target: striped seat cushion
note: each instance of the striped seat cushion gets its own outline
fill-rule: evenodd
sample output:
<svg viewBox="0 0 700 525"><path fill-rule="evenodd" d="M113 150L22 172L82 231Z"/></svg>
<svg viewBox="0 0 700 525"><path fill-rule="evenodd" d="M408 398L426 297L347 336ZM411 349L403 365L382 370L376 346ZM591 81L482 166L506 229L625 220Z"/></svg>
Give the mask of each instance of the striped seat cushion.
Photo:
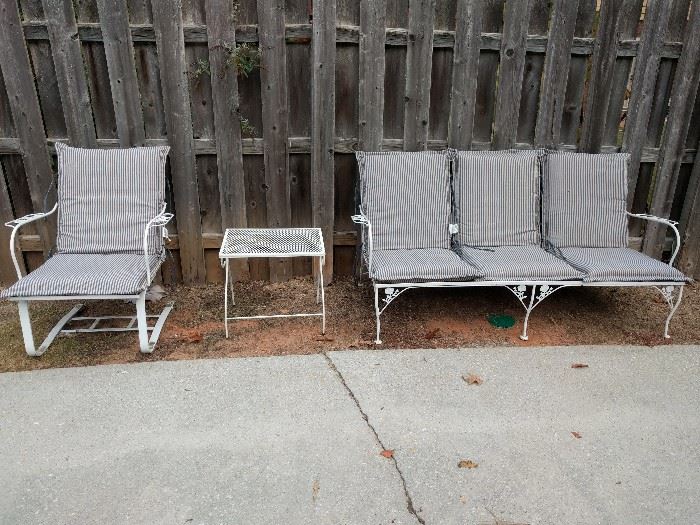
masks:
<svg viewBox="0 0 700 525"><path fill-rule="evenodd" d="M460 245L483 247L492 246L514 246L540 244L539 214L540 180L540 158L543 152L534 150L524 151L457 151L454 175L455 205L459 231L457 238Z"/></svg>
<svg viewBox="0 0 700 525"><path fill-rule="evenodd" d="M654 281L668 281L681 282L689 280L681 272L669 265L634 250L626 248L562 248L557 251L560 256L570 264L584 273L584 282L631 282Z"/></svg>
<svg viewBox="0 0 700 525"><path fill-rule="evenodd" d="M626 213L628 154L594 154L554 152L547 154L544 164L543 183L543 223L545 238L550 245L556 247L626 248L628 244L628 221Z"/></svg>
<svg viewBox="0 0 700 525"><path fill-rule="evenodd" d="M165 167L169 147L154 147L106 150L74 148L57 142L56 149L58 156L58 222L57 253L143 253L143 241L144 229L150 219L159 213L165 198ZM161 253L163 239L158 235L149 235L148 249L150 253Z"/></svg>
<svg viewBox="0 0 700 525"><path fill-rule="evenodd" d="M460 249L463 259L480 270L485 280L493 281L500 280L508 281L531 280L554 281L563 280L580 280L584 275L577 270L538 246L507 246L481 249L462 246Z"/></svg>
<svg viewBox="0 0 700 525"><path fill-rule="evenodd" d="M77 295L81 296L100 295L131 295L140 293L148 287L144 255L132 254L56 254L37 269L28 274L2 293L2 297L63 296ZM149 259L152 276L163 260L160 255L150 255Z"/></svg>
<svg viewBox="0 0 700 525"><path fill-rule="evenodd" d="M430 248L450 249L449 221L451 212L451 200L449 162L446 152L384 152L378 153L358 152L357 156L360 173L362 205L364 212L372 224L373 245L376 250Z"/></svg>
<svg viewBox="0 0 700 525"><path fill-rule="evenodd" d="M442 249L413 249L411 250L377 250L373 252L371 278L377 281L388 282L414 282L439 281L463 279L470 279L478 275L477 270L465 262L453 251Z"/></svg>

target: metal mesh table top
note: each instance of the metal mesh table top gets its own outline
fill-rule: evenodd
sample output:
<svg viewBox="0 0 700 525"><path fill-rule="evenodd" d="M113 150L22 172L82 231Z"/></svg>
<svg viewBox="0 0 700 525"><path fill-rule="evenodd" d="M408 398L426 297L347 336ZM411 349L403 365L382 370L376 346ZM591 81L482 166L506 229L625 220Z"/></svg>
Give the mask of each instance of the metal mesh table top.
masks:
<svg viewBox="0 0 700 525"><path fill-rule="evenodd" d="M325 256L325 250L322 235L320 228L248 228L244 229L234 228L226 230L219 254L219 258L254 257L284 257L307 256Z"/></svg>

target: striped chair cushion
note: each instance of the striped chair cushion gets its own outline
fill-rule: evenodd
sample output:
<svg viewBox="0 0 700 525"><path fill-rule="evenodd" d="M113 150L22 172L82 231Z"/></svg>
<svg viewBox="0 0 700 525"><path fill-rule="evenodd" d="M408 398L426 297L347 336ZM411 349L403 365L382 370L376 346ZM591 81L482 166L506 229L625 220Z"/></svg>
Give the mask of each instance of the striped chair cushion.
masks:
<svg viewBox="0 0 700 525"><path fill-rule="evenodd" d="M487 249L481 249L462 246L460 250L463 258L481 272L485 280L493 281L500 280L538 280L547 281L570 280L581 280L583 274L538 246L506 246Z"/></svg>
<svg viewBox="0 0 700 525"><path fill-rule="evenodd" d="M442 249L414 249L410 250L377 250L373 252L372 272L370 277L376 281L389 282L414 282L439 281L463 279L470 279L478 275L477 270L465 262L453 251Z"/></svg>
<svg viewBox="0 0 700 525"><path fill-rule="evenodd" d="M628 243L628 221L626 213L628 154L594 154L556 152L547 154L544 164L543 187L543 223L546 241L553 246L561 248L570 247L626 248Z"/></svg>
<svg viewBox="0 0 700 525"><path fill-rule="evenodd" d="M383 152L379 153L357 152L360 174L363 211L371 222L374 248L378 250L399 249L433 248L450 249L449 221L451 210L451 200L449 162L446 152Z"/></svg>
<svg viewBox="0 0 700 525"><path fill-rule="evenodd" d="M458 242L462 245L484 247L540 244L539 221L540 171L540 157L543 152L534 150L524 151L457 151L454 175L455 205L457 220L459 224Z"/></svg>
<svg viewBox="0 0 700 525"><path fill-rule="evenodd" d="M689 281L681 272L669 265L634 250L626 248L562 248L557 251L560 256L570 264L584 273L584 282L672 281L679 282Z"/></svg>
<svg viewBox="0 0 700 525"><path fill-rule="evenodd" d="M57 254L47 260L44 264L21 279L2 293L1 297L64 296L76 295L80 296L101 295L136 295L148 287L144 256L140 254ZM149 259L152 276L163 260L160 255L150 255Z"/></svg>
<svg viewBox="0 0 700 525"><path fill-rule="evenodd" d="M57 253L143 253L143 241L144 229L150 219L159 213L165 198L165 167L169 147L154 147L104 150L75 148L56 143L58 158L58 222ZM148 247L150 253L160 253L162 249L162 238L158 235L150 235Z"/></svg>

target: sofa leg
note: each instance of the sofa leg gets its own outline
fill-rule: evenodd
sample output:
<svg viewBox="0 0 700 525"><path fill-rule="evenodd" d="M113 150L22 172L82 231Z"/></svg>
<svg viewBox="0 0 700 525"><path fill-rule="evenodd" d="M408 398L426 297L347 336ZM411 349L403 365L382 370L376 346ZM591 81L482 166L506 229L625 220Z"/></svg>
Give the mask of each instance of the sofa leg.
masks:
<svg viewBox="0 0 700 525"><path fill-rule="evenodd" d="M381 311L379 307L379 289L375 284L374 289L374 301L376 324L376 335L375 344L382 344L380 337L381 323L380 319Z"/></svg>
<svg viewBox="0 0 700 525"><path fill-rule="evenodd" d="M679 286L678 296L674 300L673 294L673 290L675 287L668 286L666 290L660 289L670 307L670 312L666 320L664 330L664 338L670 339L669 328L670 323L682 300L684 288L684 286Z"/></svg>
<svg viewBox="0 0 700 525"><path fill-rule="evenodd" d="M142 353L152 353L154 345L149 344L148 328L147 321L145 303L145 292L142 292L139 296L136 303L137 315L137 321L139 341L140 351Z"/></svg>
<svg viewBox="0 0 700 525"><path fill-rule="evenodd" d="M526 308L526 314L524 319L523 328L523 333L519 336L521 340L526 341L529 339L528 332L527 334L528 327L529 317L534 307L535 295L536 288L534 285L531 290L531 295L529 304Z"/></svg>

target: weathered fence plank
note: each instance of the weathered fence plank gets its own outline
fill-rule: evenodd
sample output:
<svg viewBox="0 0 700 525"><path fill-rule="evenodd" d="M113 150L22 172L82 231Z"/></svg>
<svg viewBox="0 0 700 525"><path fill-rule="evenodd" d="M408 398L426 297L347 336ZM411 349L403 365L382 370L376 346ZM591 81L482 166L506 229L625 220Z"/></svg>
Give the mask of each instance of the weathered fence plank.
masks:
<svg viewBox="0 0 700 525"><path fill-rule="evenodd" d="M700 31L686 31L681 56L678 63L671 95L668 119L661 144L657 166L656 181L649 213L667 218L671 211L686 138L690 124L696 96L700 82L700 62L697 57L700 53ZM651 223L646 230L643 248L645 253L658 258L662 254L667 227L657 223ZM692 2L688 27L695 28L700 27L700 2Z"/></svg>
<svg viewBox="0 0 700 525"><path fill-rule="evenodd" d="M334 227L335 176L334 165L335 101L335 75L336 53L335 42L336 0L326 0L322 2L313 2L313 13L314 36L312 41L313 49L312 118L312 149L311 153L312 209L314 227L321 227L324 238L330 241L333 237ZM333 272L333 249L328 249L323 273L326 282L330 282Z"/></svg>
<svg viewBox="0 0 700 525"><path fill-rule="evenodd" d="M126 0L96 0L103 34L105 50L118 137L122 147L139 146L144 144L146 136L141 101L134 57L134 49L129 28L129 21Z"/></svg>
<svg viewBox="0 0 700 525"><path fill-rule="evenodd" d="M19 12L16 0L0 0L0 18L4 21L0 36L0 63L14 123L22 150L22 156L31 199L34 211L39 212L44 210L44 197L49 190L52 178L52 169L44 133L42 117L21 25ZM55 228L52 223L40 220L37 226L40 233L45 255L47 255L55 240Z"/></svg>
<svg viewBox="0 0 700 525"><path fill-rule="evenodd" d="M433 30L435 11L435 0L409 0L409 21L407 51L405 97L404 116L404 146L407 151L423 150L427 148L429 125L430 95L433 45Z"/></svg>
<svg viewBox="0 0 700 525"><path fill-rule="evenodd" d="M474 73L479 70L479 65L482 21L482 12L480 2L473 0L458 0L456 19L456 33L453 60L450 113L449 117L448 142L450 147L458 149L471 149L473 136L478 76Z"/></svg>
<svg viewBox="0 0 700 525"><path fill-rule="evenodd" d="M661 51L666 33L671 12L671 7L667 2L657 0L649 3L645 16L644 28L640 41L639 53L634 73L630 100L627 115L623 140L622 150L630 153L630 160L628 168L628 208L632 209L641 161L641 154L646 141L647 132L661 56Z"/></svg>
<svg viewBox="0 0 700 525"><path fill-rule="evenodd" d="M385 38L386 8L384 0L361 0L360 9L360 20L359 61L360 65L359 92L359 148L366 151L380 151L383 137L385 53Z"/></svg>
<svg viewBox="0 0 700 525"><path fill-rule="evenodd" d="M526 52L526 46L530 0L511 0L506 3L504 14L504 23L500 54L500 65L495 107L493 134L492 140L494 149L504 149L512 147L516 141L517 128L519 113L522 83Z"/></svg>
<svg viewBox="0 0 700 525"><path fill-rule="evenodd" d="M229 227L247 227L245 180L242 147L240 102L238 88L238 73L234 66L229 63L230 54L235 51L235 26L230 22L234 17L233 4L228 0L206 0L205 6L208 25L209 57L215 131L218 174L218 184L222 231ZM242 261L235 269L236 277L245 280L250 277L247 261Z"/></svg>
<svg viewBox="0 0 700 525"><path fill-rule="evenodd" d="M183 277L186 282L204 282L205 270L202 243L200 210L192 128L192 122L185 61L184 39L182 29L182 19L178 2L156 2L153 6L153 13L162 83L168 139L171 148L170 159L175 205L178 221L178 232L180 239L180 254Z"/></svg>
<svg viewBox="0 0 700 525"><path fill-rule="evenodd" d="M539 147L549 147L554 148L559 144L562 119L565 103L571 55L570 51L573 40L578 9L578 0L555 0L550 28L539 102L539 107L535 132L535 145Z"/></svg>
<svg viewBox="0 0 700 525"><path fill-rule="evenodd" d="M0 283L7 285L14 283L17 279L14 267L9 251L11 230L3 226L0 230ZM12 205L3 170L2 164L0 164L0 224L13 220ZM17 249L17 256L22 272L26 273L22 252Z"/></svg>
<svg viewBox="0 0 700 525"><path fill-rule="evenodd" d="M684 209L687 213L682 241L683 245L678 266L685 274L696 279L700 276L700 183L700 156L695 161L691 175L691 180L696 183L691 185L685 199Z"/></svg>
<svg viewBox="0 0 700 525"><path fill-rule="evenodd" d="M619 39L620 20L625 0L606 0L602 5L591 65L591 77L589 82L583 123L581 132L580 151L594 153L600 151L603 141L607 113L611 95L610 87L612 83Z"/></svg>
<svg viewBox="0 0 700 525"><path fill-rule="evenodd" d="M43 0L43 7L46 18L54 63L67 131L72 145L91 148L96 147L96 135L89 92L85 72L80 42L74 38L78 30L72 0Z"/></svg>
<svg viewBox="0 0 700 525"><path fill-rule="evenodd" d="M288 157L288 107L286 83L286 53L284 37L285 14L283 0L258 0L258 11L260 47L262 55L261 77L263 130L267 214L267 222L270 227L287 227L291 225L290 187ZM291 275L291 264L289 259L276 259L270 261L270 280L275 281L287 280Z"/></svg>

